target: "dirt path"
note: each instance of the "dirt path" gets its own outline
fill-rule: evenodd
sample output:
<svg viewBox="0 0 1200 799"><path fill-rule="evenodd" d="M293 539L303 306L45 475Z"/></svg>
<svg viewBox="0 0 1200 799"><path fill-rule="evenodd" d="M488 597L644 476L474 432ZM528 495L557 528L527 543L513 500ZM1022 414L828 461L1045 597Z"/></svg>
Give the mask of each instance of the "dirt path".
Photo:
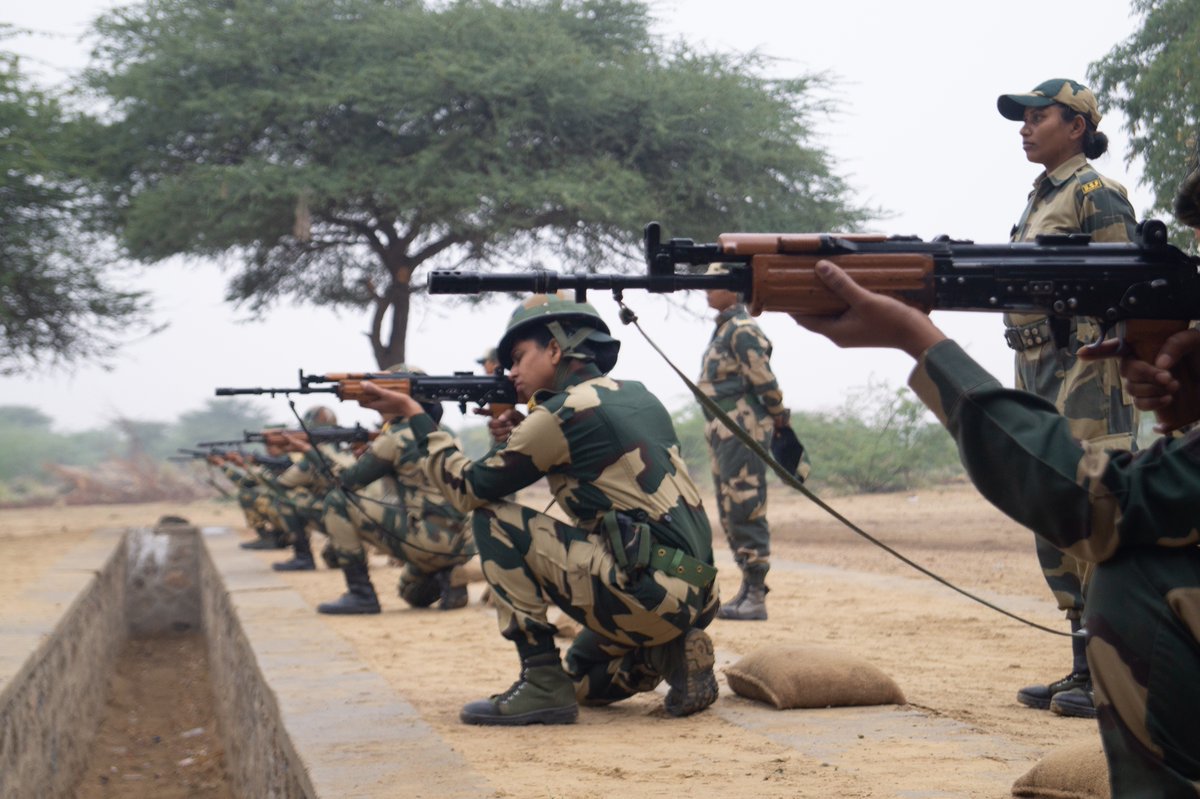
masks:
<svg viewBox="0 0 1200 799"><path fill-rule="evenodd" d="M734 696L722 679L722 696L711 711L686 719L666 718L657 695L643 695L609 708L584 710L576 727L492 730L461 726L456 715L462 703L505 689L518 672L515 652L496 632L494 615L476 602L462 612L409 610L395 594L396 571L375 558L371 571L385 608L381 617L312 619L344 635L368 665L411 702L438 734L492 784L496 797L656 797L679 794L737 797L1000 797L1044 753L1058 746L1096 739L1095 724L1025 709L1014 703L1015 690L1029 682L1062 676L1069 663L1068 641L1007 620L918 575L835 525L801 498L775 499L770 513L776 538L767 623L715 622L710 630L723 665L761 647L818 642L867 659L897 680L911 704L905 707L778 712ZM1030 535L991 509L969 486L956 486L914 494L841 498L831 503L870 531L943 575L1041 623L1065 629L1037 570ZM310 605L337 596L343 589L340 574L322 571L288 576L290 583ZM236 516L228 506L200 504L172 510L199 524L230 524ZM0 512L0 563L29 536ZM103 521L108 524L149 524L160 510L135 506ZM42 553L69 542L72 531L54 533L54 511L45 512ZM738 580L722 544L718 546L722 593L732 596ZM404 795L431 796L419 786L404 786ZM260 553L265 569L280 553ZM27 558L26 573L38 567Z"/></svg>

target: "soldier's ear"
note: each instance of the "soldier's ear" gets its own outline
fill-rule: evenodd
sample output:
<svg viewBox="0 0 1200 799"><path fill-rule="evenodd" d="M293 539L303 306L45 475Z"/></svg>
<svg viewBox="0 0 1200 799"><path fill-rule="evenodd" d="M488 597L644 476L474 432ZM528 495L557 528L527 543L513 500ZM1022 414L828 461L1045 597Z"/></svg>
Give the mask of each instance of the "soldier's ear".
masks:
<svg viewBox="0 0 1200 799"><path fill-rule="evenodd" d="M563 358L563 352L557 341L553 338L547 343L546 348L552 364L557 366Z"/></svg>

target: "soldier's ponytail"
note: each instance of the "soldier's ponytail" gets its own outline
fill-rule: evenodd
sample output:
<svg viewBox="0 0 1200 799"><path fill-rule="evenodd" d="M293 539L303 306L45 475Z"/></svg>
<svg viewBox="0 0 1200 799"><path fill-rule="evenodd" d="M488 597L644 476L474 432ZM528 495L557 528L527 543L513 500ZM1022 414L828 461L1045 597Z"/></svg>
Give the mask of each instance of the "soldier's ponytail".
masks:
<svg viewBox="0 0 1200 799"><path fill-rule="evenodd" d="M1094 123L1084 116L1085 130L1082 140L1082 151L1086 158L1090 160L1097 158L1107 152L1108 146L1108 138L1106 134L1098 131ZM1069 124L1080 114L1067 106L1059 104L1063 121Z"/></svg>

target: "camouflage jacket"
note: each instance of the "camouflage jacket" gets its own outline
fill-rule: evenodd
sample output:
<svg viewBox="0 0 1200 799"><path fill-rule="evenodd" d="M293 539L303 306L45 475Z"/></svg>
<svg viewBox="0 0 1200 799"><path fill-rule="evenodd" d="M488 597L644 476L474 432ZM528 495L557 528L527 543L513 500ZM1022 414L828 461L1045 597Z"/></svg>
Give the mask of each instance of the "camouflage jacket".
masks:
<svg viewBox="0 0 1200 799"><path fill-rule="evenodd" d="M1123 547L1180 547L1197 545L1200 535L1196 520L1196 498L1200 493L1200 431L1180 438L1164 438L1137 454L1076 441L1066 420L1047 402L1029 393L1005 389L952 340L937 344L923 354L908 383L957 440L964 465L981 494L1007 514L1077 559L1101 563Z"/></svg>
<svg viewBox="0 0 1200 799"><path fill-rule="evenodd" d="M557 502L576 526L593 530L609 510L641 510L646 513L656 540L712 564L711 530L698 491L686 469L669 413L641 383L615 380L601 373L591 364L579 364L566 377L556 391L539 391L527 417L513 430L507 442L494 448L485 458L473 462L461 453L449 434L438 431L426 414L411 419L413 431L429 455L427 472L448 499L464 512L501 499L545 476Z"/></svg>
<svg viewBox="0 0 1200 799"><path fill-rule="evenodd" d="M464 520L464 515L446 501L439 489L431 482L425 472L425 456L409 423L401 418L388 423L380 434L354 464L340 470L335 468L340 486L348 490L357 490L382 478L395 478L398 503L421 516L437 515L456 521Z"/></svg>
<svg viewBox="0 0 1200 799"><path fill-rule="evenodd" d="M241 488L250 488L263 485L267 480L272 479L281 473L282 469L269 467L258 463L252 462L243 467L237 465L229 461L222 461L219 468L228 480L235 486Z"/></svg>
<svg viewBox="0 0 1200 799"><path fill-rule="evenodd" d="M352 462L354 458L331 444L319 444L299 458L293 458L294 464L276 478L269 481L273 487L282 490L302 488L321 496L332 488L333 484L327 472L327 465L335 470ZM319 455L325 459L323 463Z"/></svg>
<svg viewBox="0 0 1200 799"><path fill-rule="evenodd" d="M1084 317L1052 323L1041 315L1005 314L1005 321L1011 332L1026 342L1015 358L1017 387L1034 393L1054 403L1057 409L1071 420L1075 437L1087 440L1109 435L1129 433L1137 421L1121 388L1117 362L1112 360L1083 363L1074 356L1079 347L1099 339L1101 330L1095 321ZM1051 172L1038 176L1021 219L1012 229L1012 241L1028 241L1043 233L1087 233L1100 242L1128 242L1135 233L1136 219L1123 186L1098 174L1080 153ZM1066 345L1060 348L1053 337L1052 324L1066 324Z"/></svg>
<svg viewBox="0 0 1200 799"><path fill-rule="evenodd" d="M782 393L769 365L773 348L770 342L742 304L737 304L718 314L714 332L703 358L698 386L726 412L733 412L739 400L744 397L760 419L768 415L774 417L788 412L783 404Z"/></svg>

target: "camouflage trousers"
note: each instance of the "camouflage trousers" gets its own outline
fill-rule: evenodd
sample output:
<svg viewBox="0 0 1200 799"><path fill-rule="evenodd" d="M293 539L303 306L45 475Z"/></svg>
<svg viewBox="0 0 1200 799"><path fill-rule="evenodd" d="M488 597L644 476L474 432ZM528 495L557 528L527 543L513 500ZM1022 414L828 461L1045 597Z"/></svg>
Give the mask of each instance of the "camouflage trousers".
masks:
<svg viewBox="0 0 1200 799"><path fill-rule="evenodd" d="M561 522L526 506L501 501L476 509L472 524L485 578L492 588L501 634L515 643L522 658L553 650L555 628L546 617L553 604L585 628L567 651L565 669L575 682L577 696L584 704L606 704L654 688L664 677L654 667L649 649L669 643L691 628L708 626L720 604L715 584L703 589L650 568L631 578L618 568L605 536Z"/></svg>
<svg viewBox="0 0 1200 799"><path fill-rule="evenodd" d="M1093 677L1101 738L1109 764L1112 796L1168 799L1200 797L1200 551L1194 545L1183 549L1149 548L1129 549L1096 566L1084 618L1088 633L1087 654Z"/></svg>
<svg viewBox="0 0 1200 799"><path fill-rule="evenodd" d="M720 522L739 568L744 569L751 565L769 569L770 535L767 517L766 465L759 457L730 433L718 419L712 419L706 425L705 431L710 450L710 460ZM769 418L745 428L755 436L759 443L769 450L773 432L773 424Z"/></svg>
<svg viewBox="0 0 1200 799"><path fill-rule="evenodd" d="M265 487L259 486L239 488L237 495L237 500L243 512L248 527L255 530L264 530L268 528L272 528L281 532L285 529L272 504L272 495Z"/></svg>
<svg viewBox="0 0 1200 799"><path fill-rule="evenodd" d="M285 530L293 537L307 536L310 524L317 525L318 532L325 532L320 523L323 512L322 497L303 487L294 487L273 495L271 505Z"/></svg>
<svg viewBox="0 0 1200 799"><path fill-rule="evenodd" d="M324 524L335 550L340 554L356 557L365 555L364 542L393 556L404 563L406 567L401 579L402 594L406 582L414 582L441 570L465 563L475 555L475 548L462 519L431 512L420 514L402 505L394 481L388 478L375 481L356 493L353 501L340 489L331 490L324 501Z"/></svg>
<svg viewBox="0 0 1200 799"><path fill-rule="evenodd" d="M1068 420L1072 434L1076 439L1097 443L1117 449L1133 449L1133 431L1137 422L1137 414L1122 390L1118 364L1112 360L1090 363L1081 362L1072 354L1081 346L1099 335L1099 329L1086 320L1080 320L1077 330L1070 335L1067 350L1060 350L1052 342L1017 353L1015 360L1015 387L1035 394L1052 402ZM1078 619L1083 611L1091 566L1064 553L1035 535L1035 547L1044 577L1060 608L1069 618Z"/></svg>

